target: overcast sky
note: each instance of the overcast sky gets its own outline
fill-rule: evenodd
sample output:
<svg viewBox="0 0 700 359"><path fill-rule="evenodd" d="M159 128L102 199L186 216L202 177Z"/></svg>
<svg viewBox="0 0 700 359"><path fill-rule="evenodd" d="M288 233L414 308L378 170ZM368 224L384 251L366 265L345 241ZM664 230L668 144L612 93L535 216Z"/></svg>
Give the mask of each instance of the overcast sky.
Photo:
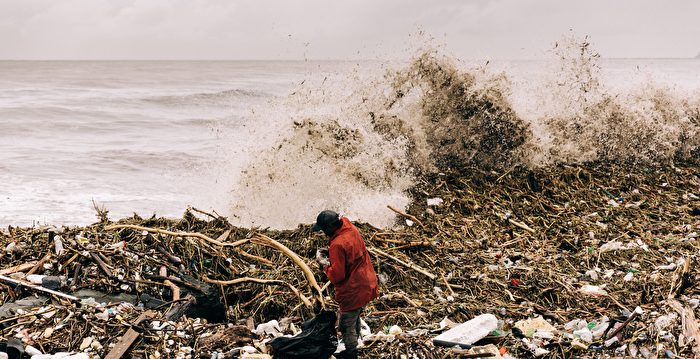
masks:
<svg viewBox="0 0 700 359"><path fill-rule="evenodd" d="M418 42L416 34L421 30L435 38L435 45L444 45L447 52L463 58L537 58L571 28L578 36L590 35L594 48L605 57L692 57L700 53L700 1L696 0L429 0L274 0L0 0L0 59L288 59L403 58Z"/></svg>

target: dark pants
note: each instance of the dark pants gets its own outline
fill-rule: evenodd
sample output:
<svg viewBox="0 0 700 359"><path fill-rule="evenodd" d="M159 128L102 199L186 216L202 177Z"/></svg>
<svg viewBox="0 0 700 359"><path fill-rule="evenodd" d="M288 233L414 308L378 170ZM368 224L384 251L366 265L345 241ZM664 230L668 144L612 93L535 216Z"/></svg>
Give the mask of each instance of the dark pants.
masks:
<svg viewBox="0 0 700 359"><path fill-rule="evenodd" d="M348 312L341 312L339 322L339 329L342 335L342 339L345 345L347 354L356 352L358 343L358 339L360 335L361 324L360 315L363 309L362 307L356 310Z"/></svg>

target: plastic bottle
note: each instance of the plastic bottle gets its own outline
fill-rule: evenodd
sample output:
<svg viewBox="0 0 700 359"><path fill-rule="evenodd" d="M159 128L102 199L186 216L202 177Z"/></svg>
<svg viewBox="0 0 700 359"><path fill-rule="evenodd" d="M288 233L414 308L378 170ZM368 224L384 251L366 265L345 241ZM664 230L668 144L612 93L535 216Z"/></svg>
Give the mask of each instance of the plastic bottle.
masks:
<svg viewBox="0 0 700 359"><path fill-rule="evenodd" d="M53 239L54 242L55 250L56 255L60 255L64 252L64 248L62 239L60 235L56 235Z"/></svg>

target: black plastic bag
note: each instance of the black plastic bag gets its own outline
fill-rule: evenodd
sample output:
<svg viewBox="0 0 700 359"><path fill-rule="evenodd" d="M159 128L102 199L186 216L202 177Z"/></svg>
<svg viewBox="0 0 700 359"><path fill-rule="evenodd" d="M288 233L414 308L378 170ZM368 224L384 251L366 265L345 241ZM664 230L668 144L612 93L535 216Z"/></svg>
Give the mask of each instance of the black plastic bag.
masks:
<svg viewBox="0 0 700 359"><path fill-rule="evenodd" d="M302 332L293 337L279 337L270 341L273 357L281 359L291 359L312 358L327 359L337 350L338 341L335 326L337 316L335 312L331 311L322 311L313 318L301 324Z"/></svg>

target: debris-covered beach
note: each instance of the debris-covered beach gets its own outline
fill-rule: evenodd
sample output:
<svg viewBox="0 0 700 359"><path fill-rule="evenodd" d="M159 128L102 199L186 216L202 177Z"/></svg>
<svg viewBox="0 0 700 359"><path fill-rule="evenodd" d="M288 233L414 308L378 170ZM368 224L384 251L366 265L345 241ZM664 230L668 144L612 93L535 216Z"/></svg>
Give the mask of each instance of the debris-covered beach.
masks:
<svg viewBox="0 0 700 359"><path fill-rule="evenodd" d="M390 231L359 223L380 280L380 297L369 305L364 316L368 327L360 354L364 357L418 358L485 357L490 353L495 357L689 357L700 354L697 320L700 292L697 288L700 221L700 180L698 163L687 162L668 167L623 168L604 163L537 170L483 171L473 167L426 176L412 191L413 204L396 216L401 225ZM275 336L295 334L322 304L332 310L331 291L312 257L324 239L311 233L307 224L285 231L235 227L218 215L190 208L180 220L132 217L113 221L104 211L96 224L83 227L4 228L0 233L2 245L2 335L9 343L18 341L26 354L72 352L74 357L229 358L269 352L265 343ZM493 314L498 321L470 350L435 346L431 340L445 330L483 314Z"/></svg>

